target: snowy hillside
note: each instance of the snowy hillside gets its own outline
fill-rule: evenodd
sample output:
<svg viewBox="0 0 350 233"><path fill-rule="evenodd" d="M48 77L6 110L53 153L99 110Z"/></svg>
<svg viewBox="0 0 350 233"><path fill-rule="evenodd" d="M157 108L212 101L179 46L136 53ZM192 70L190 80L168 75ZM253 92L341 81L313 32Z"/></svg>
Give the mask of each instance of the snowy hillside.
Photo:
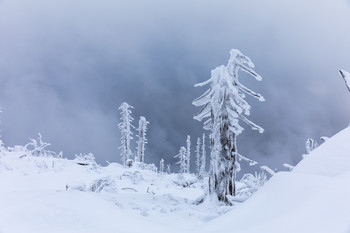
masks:
<svg viewBox="0 0 350 233"><path fill-rule="evenodd" d="M299 233L303 232L308 233L314 232L321 233L350 233L350 189L349 185L350 177L350 128L347 128L328 140L316 149L302 161L298 164L292 172L281 172L276 175L250 199L229 213L212 221L204 226L201 232L223 232L228 233L233 231L232 226L234 226L234 232L245 233L262 233L260 232L278 233L282 232Z"/></svg>
<svg viewBox="0 0 350 233"><path fill-rule="evenodd" d="M138 162L133 168L127 168L119 164L113 163L106 167L101 167L96 164L81 159L71 160L57 158L25 156L20 152L4 152L0 157L0 232L4 233L21 232L115 232L140 232L148 229L152 232L177 232L190 229L208 220L217 216L227 208L212 209L208 207L192 205L191 203L203 194L203 181L198 181L194 175L162 174L152 171L155 167ZM84 166L78 164L88 164Z"/></svg>
<svg viewBox="0 0 350 233"><path fill-rule="evenodd" d="M73 160L45 157L23 156L23 152L7 152L0 155L0 233L77 232L91 233L126 232L185 232L260 233L301 232L350 233L350 189L348 185L350 178L350 128L347 128L328 140L312 152L291 172L279 172L247 201L234 207L216 206L212 203L199 205L192 204L203 192L204 181L200 183L194 175L160 174L152 171L153 167L139 162L134 168L127 168L119 164L113 163L105 167L79 159Z"/></svg>

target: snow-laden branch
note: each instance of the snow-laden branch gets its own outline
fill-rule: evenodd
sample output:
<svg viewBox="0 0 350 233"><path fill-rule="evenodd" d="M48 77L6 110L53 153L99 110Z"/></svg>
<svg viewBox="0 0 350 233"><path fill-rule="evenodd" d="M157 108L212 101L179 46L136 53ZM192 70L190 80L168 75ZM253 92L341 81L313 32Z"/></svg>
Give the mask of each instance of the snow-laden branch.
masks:
<svg viewBox="0 0 350 233"><path fill-rule="evenodd" d="M242 154L237 153L237 156L238 160L242 161L241 160L248 162L250 166L254 166L258 164L259 163L255 161L245 157L246 156L240 155Z"/></svg>
<svg viewBox="0 0 350 233"><path fill-rule="evenodd" d="M260 94L253 91L244 86L244 85L240 83L236 84L238 85L238 87L246 93L252 96L253 97L257 98L258 100L262 102L265 101L264 97Z"/></svg>
<svg viewBox="0 0 350 233"><path fill-rule="evenodd" d="M260 166L260 168L264 171L265 171L271 175L272 176L276 174L277 173L270 168L266 166Z"/></svg>
<svg viewBox="0 0 350 233"><path fill-rule="evenodd" d="M342 70L339 70L339 72L343 78L348 89L350 92L350 73L346 71Z"/></svg>
<svg viewBox="0 0 350 233"><path fill-rule="evenodd" d="M295 166L290 165L290 164L285 163L282 165L290 171L292 171L293 170Z"/></svg>
<svg viewBox="0 0 350 233"><path fill-rule="evenodd" d="M264 131L264 129L251 121L247 119L244 115L240 114L240 118L254 130L258 130L260 132L258 133L263 133Z"/></svg>

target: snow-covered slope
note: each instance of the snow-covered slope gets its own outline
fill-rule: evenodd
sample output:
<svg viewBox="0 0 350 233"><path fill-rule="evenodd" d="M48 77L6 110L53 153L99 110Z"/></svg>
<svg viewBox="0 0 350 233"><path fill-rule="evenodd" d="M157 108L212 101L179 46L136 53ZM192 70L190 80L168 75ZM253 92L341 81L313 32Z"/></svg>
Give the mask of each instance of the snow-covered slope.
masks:
<svg viewBox="0 0 350 233"><path fill-rule="evenodd" d="M247 201L230 212L210 222L204 226L201 232L216 232L227 233L231 232L244 233L260 233L264 232L273 233L297 233L311 233L315 232L320 233L350 233L350 181L350 128L347 128L336 135L317 148L306 158L298 164L292 172L281 172L272 177L269 182Z"/></svg>
<svg viewBox="0 0 350 233"><path fill-rule="evenodd" d="M104 233L115 232L122 233L157 232L226 233L331 233L350 233L350 142L350 128L347 128L325 142L310 154L291 172L279 172L247 201L234 207L218 207L209 202L201 205L192 205L193 201L203 194L202 184L192 175L179 176L175 174L160 174L150 170L143 164L138 164L133 168L126 168L119 164L113 163L106 167L100 167L95 164L80 166L78 161L47 157L23 156L22 152L7 152L0 155L0 233L36 233L41 232L60 233L65 232ZM101 182L106 185L100 192L96 192Z"/></svg>
<svg viewBox="0 0 350 233"><path fill-rule="evenodd" d="M311 154L307 155L295 168L293 171L294 172L318 175L329 176L334 176L350 171L350 128L346 128L328 140L320 146L313 150Z"/></svg>
<svg viewBox="0 0 350 233"><path fill-rule="evenodd" d="M131 168L127 168L119 164L113 163L106 167L100 167L95 164L84 166L79 165L80 161L46 157L23 156L23 152L7 152L0 155L0 233L32 233L48 232L52 233L73 232L90 232L101 233L116 232L121 233L126 232L130 233L147 232L179 232L188 230L219 214L216 210L204 211L202 206L192 206L192 202L203 194L203 183L198 181L194 175L185 174L181 177L177 174L160 174L151 170L152 166L140 163ZM99 180L104 180L108 185L100 192L93 191L92 187Z"/></svg>

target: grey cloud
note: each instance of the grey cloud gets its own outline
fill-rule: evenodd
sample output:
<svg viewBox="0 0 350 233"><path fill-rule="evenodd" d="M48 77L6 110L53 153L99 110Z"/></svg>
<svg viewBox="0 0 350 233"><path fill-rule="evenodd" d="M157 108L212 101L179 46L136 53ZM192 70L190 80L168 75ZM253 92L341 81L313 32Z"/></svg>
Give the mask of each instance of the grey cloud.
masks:
<svg viewBox="0 0 350 233"><path fill-rule="evenodd" d="M65 0L48 2L41 0L19 1L6 0L0 2L0 105L4 108L2 131L2 136L7 145L22 144L39 132L52 143L55 150L63 150L68 157L80 152L93 152L102 164L105 160L119 161L118 149L120 136L116 126L119 118L117 107L125 100L135 107L133 114L137 125L139 115L143 115L151 122L149 129L148 162L158 163L161 156L173 164L172 158L185 143L187 133L194 139L203 133L202 124L193 120L192 116L199 110L191 105L192 100L204 92L205 88L193 88L194 84L209 78L210 70L227 62L229 49L237 48L250 57L256 65L256 71L263 76L263 82L257 82L242 73L241 80L248 86L264 95L267 101L262 104L253 99L248 99L252 106L251 119L266 129L262 135L247 129L239 138L239 149L242 153L270 166L279 168L283 162L296 163L300 160L305 141L309 137L330 136L346 126L349 120L350 112L346 107L350 97L337 73L338 68L350 70L350 30L343 30L349 27L350 15L340 2L298 0L289 2L272 0L264 1L181 1L166 2L158 0L146 1L69 1Z"/></svg>

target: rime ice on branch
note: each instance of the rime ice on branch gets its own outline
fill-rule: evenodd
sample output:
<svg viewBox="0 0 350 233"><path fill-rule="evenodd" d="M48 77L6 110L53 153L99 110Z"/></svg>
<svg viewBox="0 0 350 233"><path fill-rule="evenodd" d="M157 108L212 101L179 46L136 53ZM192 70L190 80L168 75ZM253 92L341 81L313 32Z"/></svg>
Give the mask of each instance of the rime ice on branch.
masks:
<svg viewBox="0 0 350 233"><path fill-rule="evenodd" d="M262 77L253 70L254 66L250 58L244 55L237 49L230 50L230 57L227 66L220 66L212 70L210 79L205 82L194 85L200 87L210 84L209 89L201 96L193 101L194 106L204 106L202 110L193 118L199 121L206 119L204 122L204 129L211 131L210 137L211 143L211 155L209 185L209 193L217 196L220 201L229 202L227 196L229 195L234 196L236 191L235 183L236 179L236 169L238 166L237 157L238 155L236 142L236 138L243 130L239 123L240 120L246 123L253 129L262 133L263 129L245 117L250 114L250 106L245 100L245 96L249 95L256 98L260 101L264 101L263 96L249 89L239 82L238 73L240 70L245 72L254 77L256 80L261 81Z"/></svg>
<svg viewBox="0 0 350 233"><path fill-rule="evenodd" d="M346 71L342 70L339 70L339 72L343 78L348 89L350 92L350 73Z"/></svg>
<svg viewBox="0 0 350 233"><path fill-rule="evenodd" d="M139 122L138 133L137 138L138 136L137 149L137 155L135 160L139 162L144 162L145 149L145 145L148 143L146 138L147 126L149 123L146 119L145 117L141 116Z"/></svg>
<svg viewBox="0 0 350 233"><path fill-rule="evenodd" d="M121 160L124 166L125 164L126 166L128 160L132 157L132 153L131 149L130 144L131 139L133 139L132 136L131 128L136 128L132 125L132 121L134 120L131 116L131 112L132 106L125 102L123 102L119 108L120 111L121 109L121 119L120 117L121 122L118 125L119 128L121 132L121 145L119 148L121 151Z"/></svg>

